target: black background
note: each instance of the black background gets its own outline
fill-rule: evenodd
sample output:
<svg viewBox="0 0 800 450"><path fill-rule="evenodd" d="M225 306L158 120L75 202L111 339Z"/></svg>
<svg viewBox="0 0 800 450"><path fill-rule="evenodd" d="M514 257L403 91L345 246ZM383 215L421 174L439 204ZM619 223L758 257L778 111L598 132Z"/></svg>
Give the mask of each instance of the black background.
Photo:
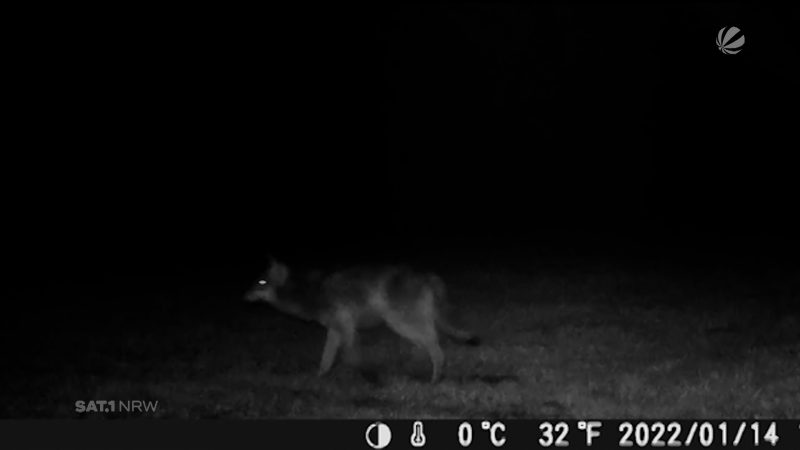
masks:
<svg viewBox="0 0 800 450"><path fill-rule="evenodd" d="M2 183L9 285L42 287L42 302L74 295L64 285L126 279L130 288L147 283L248 279L264 266L268 253L304 263L371 258L401 260L436 251L480 260L487 251L513 250L523 260L543 249L556 253L589 252L609 258L624 251L663 255L674 252L765 258L785 263L797 259L796 174L797 77L788 9L769 5L520 5L491 5L269 7L262 10L139 10L33 11L20 15L6 72L16 80L5 87L15 99L4 156ZM735 24L748 39L739 55L723 55L715 46L717 30Z"/></svg>

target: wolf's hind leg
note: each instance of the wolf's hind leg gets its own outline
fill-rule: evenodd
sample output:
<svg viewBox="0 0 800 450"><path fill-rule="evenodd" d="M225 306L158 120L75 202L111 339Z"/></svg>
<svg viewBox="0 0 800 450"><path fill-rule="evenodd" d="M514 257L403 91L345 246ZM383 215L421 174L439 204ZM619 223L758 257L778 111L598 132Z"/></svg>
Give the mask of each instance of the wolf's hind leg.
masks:
<svg viewBox="0 0 800 450"><path fill-rule="evenodd" d="M355 325L352 321L347 321L342 333L345 352L345 358L347 363L352 366L356 367L360 366L361 361L359 348L358 345L358 337Z"/></svg>
<svg viewBox="0 0 800 450"><path fill-rule="evenodd" d="M411 317L395 315L387 321L387 325L398 334L426 350L431 360L432 366L432 371L431 382L435 383L441 379L444 362L444 354L439 344L435 326L431 317Z"/></svg>
<svg viewBox="0 0 800 450"><path fill-rule="evenodd" d="M441 379L444 362L444 354L439 344L435 331L433 331L432 337L425 341L422 345L427 350L432 362L432 370L431 383L436 383Z"/></svg>

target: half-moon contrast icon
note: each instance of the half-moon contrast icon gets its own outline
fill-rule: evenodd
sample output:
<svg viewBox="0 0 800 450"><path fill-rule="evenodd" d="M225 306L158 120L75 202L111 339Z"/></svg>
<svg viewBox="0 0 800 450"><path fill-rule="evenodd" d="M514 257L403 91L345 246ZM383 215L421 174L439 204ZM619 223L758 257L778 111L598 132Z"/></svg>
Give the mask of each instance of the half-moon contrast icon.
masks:
<svg viewBox="0 0 800 450"><path fill-rule="evenodd" d="M385 424L381 422L374 422L368 426L365 434L365 438L369 446L375 449L382 449L389 445L392 436L390 428Z"/></svg>

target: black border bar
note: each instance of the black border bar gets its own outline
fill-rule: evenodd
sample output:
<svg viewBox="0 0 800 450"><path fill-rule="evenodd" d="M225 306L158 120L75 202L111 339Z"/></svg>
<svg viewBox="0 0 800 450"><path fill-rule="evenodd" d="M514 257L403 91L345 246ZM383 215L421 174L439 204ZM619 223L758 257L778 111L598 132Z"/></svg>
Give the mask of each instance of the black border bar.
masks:
<svg viewBox="0 0 800 450"><path fill-rule="evenodd" d="M0 449L101 449L105 450L216 449L325 448L371 449L366 440L368 427L379 422L389 428L392 437L387 449L412 449L411 440L415 427L412 420L197 420L0 420ZM665 428L660 440L667 442L670 437L681 442L679 448L699 449L746 448L797 450L800 446L800 420L747 420L741 419L719 420L557 420L507 420L497 419L475 420L421 420L426 443L422 448L437 449L452 449L617 448L676 448L669 445L661 446L654 442L659 430ZM620 447L620 441L628 428L631 447ZM773 434L779 437L774 446L767 438L774 422ZM589 430L601 433L591 439L592 445L587 447L587 434ZM754 445L755 430L759 430L759 446ZM722 429L726 430L726 445L722 445ZM733 444L737 434L741 435L737 446ZM377 430L374 426L371 438L376 439ZM554 440L560 437L562 446L557 446Z"/></svg>

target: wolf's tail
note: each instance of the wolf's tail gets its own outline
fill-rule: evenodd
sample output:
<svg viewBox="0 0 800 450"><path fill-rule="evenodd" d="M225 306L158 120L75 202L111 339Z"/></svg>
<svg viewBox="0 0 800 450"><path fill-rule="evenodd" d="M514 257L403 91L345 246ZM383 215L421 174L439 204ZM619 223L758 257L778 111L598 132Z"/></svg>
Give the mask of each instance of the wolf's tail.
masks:
<svg viewBox="0 0 800 450"><path fill-rule="evenodd" d="M456 340L466 344L475 346L480 345L480 338L473 333L456 327L449 322L445 316L445 311L448 307L446 296L446 288L444 283L437 275L431 275L430 280L436 299L436 325L438 330L444 334Z"/></svg>

